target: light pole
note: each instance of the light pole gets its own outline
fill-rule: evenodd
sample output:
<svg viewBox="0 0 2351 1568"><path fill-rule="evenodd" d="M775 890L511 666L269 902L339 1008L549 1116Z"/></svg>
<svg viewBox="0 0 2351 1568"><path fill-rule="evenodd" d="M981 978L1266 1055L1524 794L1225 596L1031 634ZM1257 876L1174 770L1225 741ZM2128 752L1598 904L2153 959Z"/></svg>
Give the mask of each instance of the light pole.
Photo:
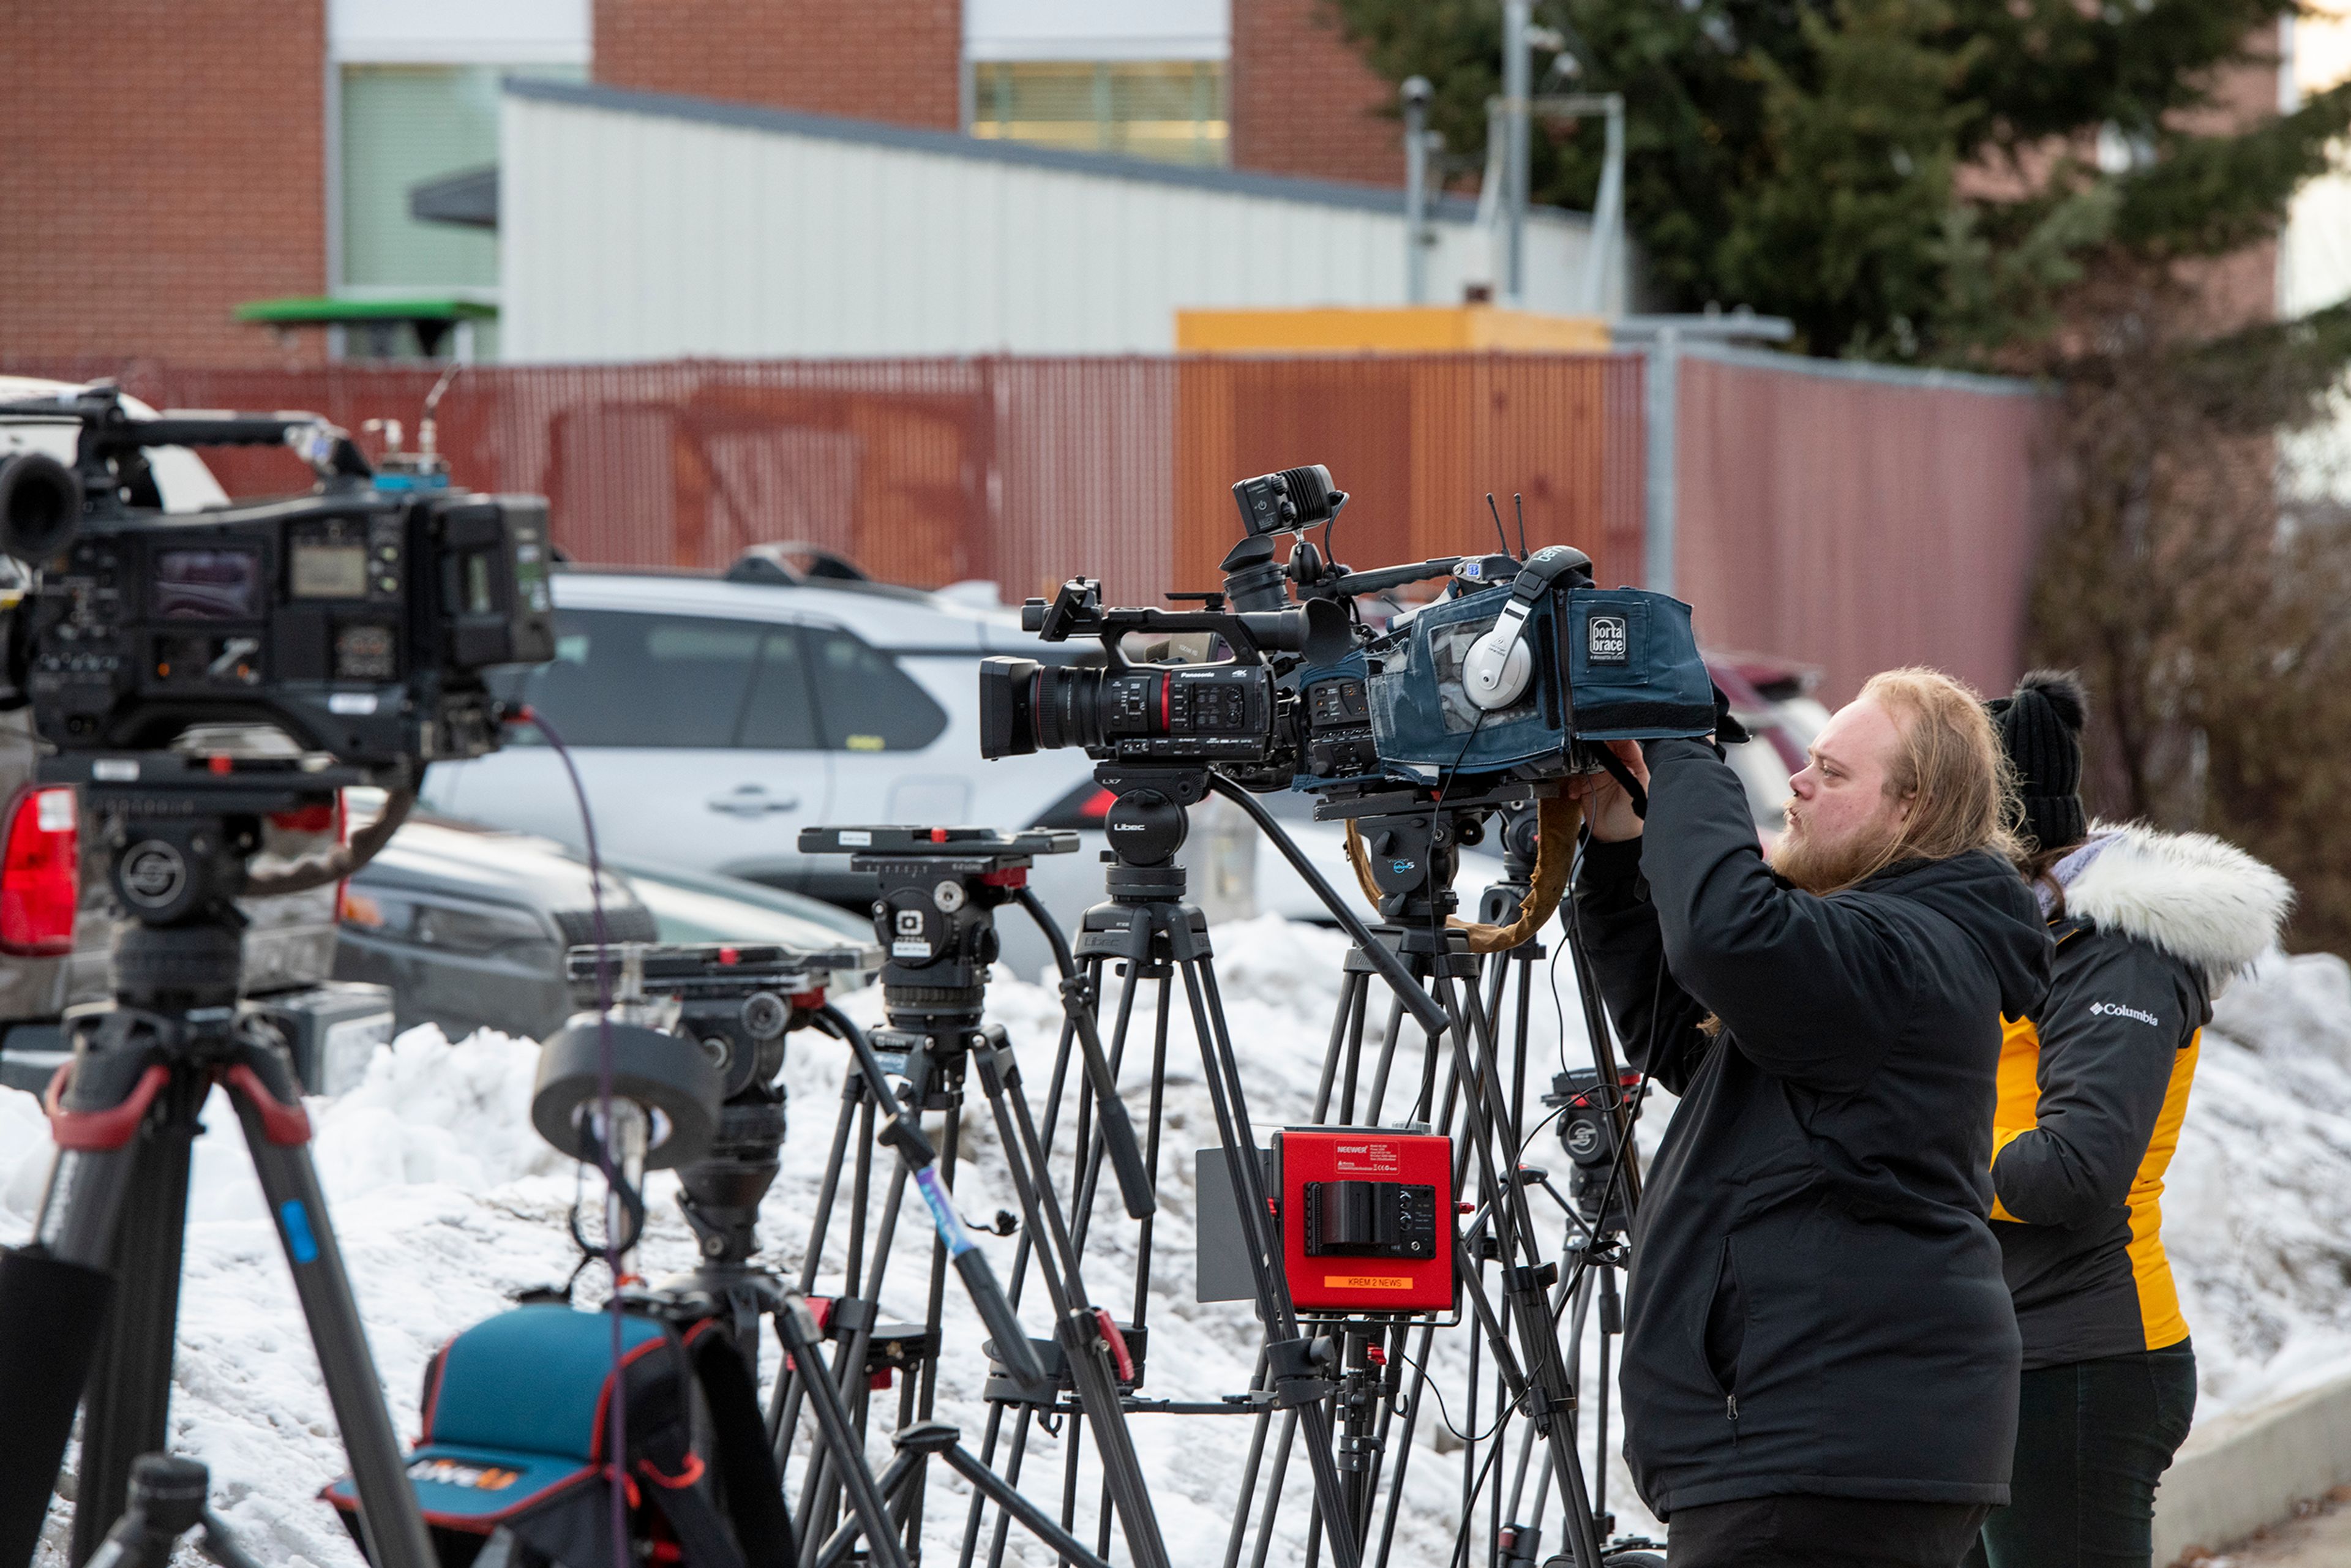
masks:
<svg viewBox="0 0 2351 1568"><path fill-rule="evenodd" d="M1504 0L1503 51L1505 158L1503 214L1505 234L1503 279L1505 299L1514 307L1524 306L1523 227L1530 190L1529 108L1531 94L1530 28L1532 0Z"/></svg>
<svg viewBox="0 0 2351 1568"><path fill-rule="evenodd" d="M1434 89L1426 78L1415 75L1401 85L1405 158L1405 299L1409 305L1426 304L1427 278L1427 252L1431 240L1428 225L1430 167L1444 147L1443 134L1426 130L1426 114Z"/></svg>

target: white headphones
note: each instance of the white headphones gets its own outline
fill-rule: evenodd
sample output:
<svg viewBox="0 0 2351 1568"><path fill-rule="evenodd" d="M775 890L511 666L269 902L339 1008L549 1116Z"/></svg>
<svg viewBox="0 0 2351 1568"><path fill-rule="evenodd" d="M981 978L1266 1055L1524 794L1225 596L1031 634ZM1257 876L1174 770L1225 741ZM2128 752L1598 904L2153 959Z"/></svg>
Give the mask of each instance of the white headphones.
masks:
<svg viewBox="0 0 2351 1568"><path fill-rule="evenodd" d="M1462 686L1472 705L1488 713L1509 706L1525 692L1531 672L1532 657L1522 632L1537 601L1557 578L1573 570L1588 570L1591 561L1584 553L1570 547L1553 546L1536 552L1522 565L1513 582L1513 593L1491 627L1471 645L1462 663Z"/></svg>

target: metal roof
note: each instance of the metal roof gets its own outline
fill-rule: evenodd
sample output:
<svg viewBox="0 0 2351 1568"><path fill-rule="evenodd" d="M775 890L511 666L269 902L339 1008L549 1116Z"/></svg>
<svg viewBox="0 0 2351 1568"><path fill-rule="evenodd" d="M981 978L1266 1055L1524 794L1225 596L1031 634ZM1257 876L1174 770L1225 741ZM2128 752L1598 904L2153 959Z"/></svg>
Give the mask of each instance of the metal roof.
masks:
<svg viewBox="0 0 2351 1568"><path fill-rule="evenodd" d="M1403 190L1226 169L1201 168L1102 153L1091 153L852 119L661 93L511 77L501 84L508 96L582 107L929 153L987 163L1013 165L1393 215L1404 214ZM1466 197L1440 196L1431 201L1430 217L1465 223L1476 219L1478 203ZM1591 216L1567 209L1539 205L1530 213L1588 228Z"/></svg>

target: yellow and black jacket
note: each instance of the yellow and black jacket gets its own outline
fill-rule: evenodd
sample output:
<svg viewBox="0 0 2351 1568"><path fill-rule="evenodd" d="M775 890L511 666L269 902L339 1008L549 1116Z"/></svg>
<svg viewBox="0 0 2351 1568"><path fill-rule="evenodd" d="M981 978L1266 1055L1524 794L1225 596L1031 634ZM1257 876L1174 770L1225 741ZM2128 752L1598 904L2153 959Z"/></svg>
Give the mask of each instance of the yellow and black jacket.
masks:
<svg viewBox="0 0 2351 1568"><path fill-rule="evenodd" d="M2048 998L2025 1019L2005 1019L1995 1116L1992 1219L2023 1341L2025 1369L2167 1348L2189 1337L2159 1233L2164 1178L2183 1126L2202 1028L2217 990L2273 942L2292 894L2278 873L2216 839L2102 825L2057 869L2064 901L2050 926L2058 946Z"/></svg>

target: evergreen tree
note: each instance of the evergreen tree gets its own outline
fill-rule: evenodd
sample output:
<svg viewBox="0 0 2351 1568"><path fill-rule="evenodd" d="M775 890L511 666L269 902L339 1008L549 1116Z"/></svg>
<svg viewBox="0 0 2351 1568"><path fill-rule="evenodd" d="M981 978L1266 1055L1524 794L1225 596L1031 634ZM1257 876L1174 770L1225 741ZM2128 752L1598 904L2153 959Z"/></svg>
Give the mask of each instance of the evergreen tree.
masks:
<svg viewBox="0 0 2351 1568"><path fill-rule="evenodd" d="M1556 47L1537 55L1538 78L1553 88L1623 93L1627 106L1625 207L1649 284L1673 309L1741 303L1795 320L1802 351L1907 361L2056 370L2070 300L2087 277L2105 268L2174 267L2227 255L2276 233L2294 190L2326 165L2326 147L2351 124L2351 85L2315 96L2294 113L2235 125L2215 94L2294 0L2157 0L2092 7L2073 0L1542 0L1535 16ZM1500 90L1498 0L1334 0L1344 27L1375 68L1397 81L1417 72L1437 87L1431 121L1457 152L1483 149L1488 100ZM1545 123L1531 159L1536 199L1589 209L1598 181L1602 141L1593 126Z"/></svg>
<svg viewBox="0 0 2351 1568"><path fill-rule="evenodd" d="M2351 84L2313 97L2289 114L2244 114L2221 96L2295 0L1542 0L1550 86L1623 93L1627 108L1625 205L1651 287L1667 308L1745 305L1794 320L1801 352L2033 373L2052 389L2044 483L2053 508L2032 588L2030 657L2081 668L2095 693L2085 793L2103 814L2221 832L2273 862L2299 886L2296 942L2351 954L2351 822L2339 807L2351 766L2351 506L2281 496L2278 434L2325 414L2351 358L2351 302L2289 321L2252 319L2215 282L2241 252L2277 235L2296 189L2323 170L2351 117ZM1334 0L1350 34L1384 74L1427 76L1438 91L1433 117L1457 150L1483 146L1486 101L1499 90L1498 0ZM1601 138L1559 124L1535 141L1537 199L1588 207L1598 182Z"/></svg>

